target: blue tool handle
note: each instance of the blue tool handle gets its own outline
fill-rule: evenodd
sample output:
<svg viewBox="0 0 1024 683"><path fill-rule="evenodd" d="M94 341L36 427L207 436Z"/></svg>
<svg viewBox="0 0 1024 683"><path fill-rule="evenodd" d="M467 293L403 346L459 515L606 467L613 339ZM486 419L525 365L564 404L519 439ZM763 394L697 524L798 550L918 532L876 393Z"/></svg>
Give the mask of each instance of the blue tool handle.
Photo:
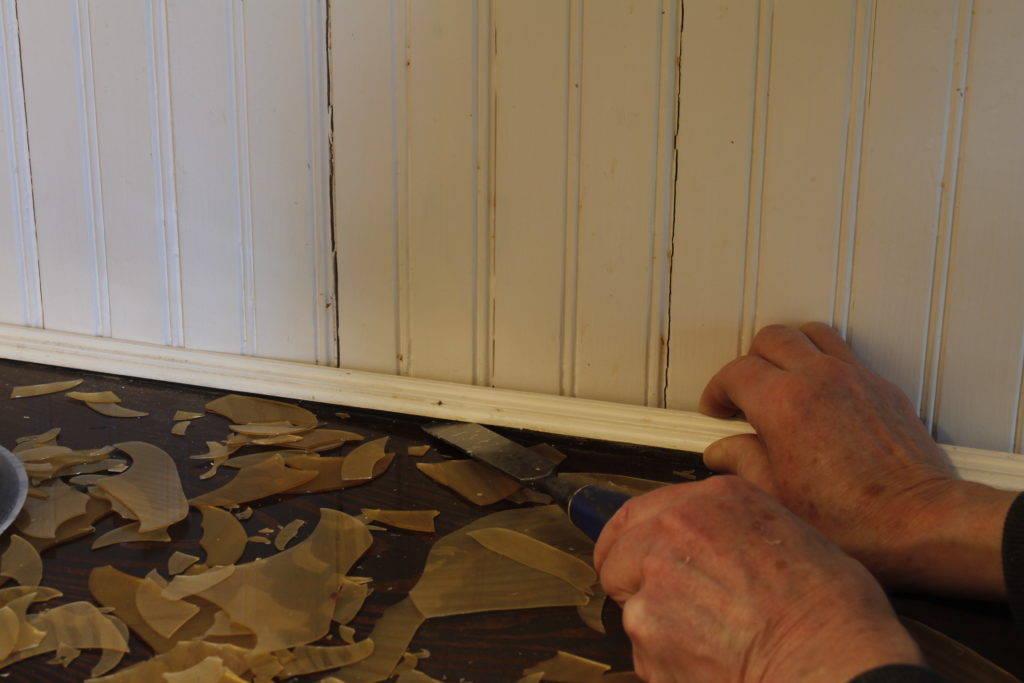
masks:
<svg viewBox="0 0 1024 683"><path fill-rule="evenodd" d="M607 522L623 504L633 496L594 485L589 485L578 490L569 501L567 508L569 516L572 522L592 539L596 541Z"/></svg>

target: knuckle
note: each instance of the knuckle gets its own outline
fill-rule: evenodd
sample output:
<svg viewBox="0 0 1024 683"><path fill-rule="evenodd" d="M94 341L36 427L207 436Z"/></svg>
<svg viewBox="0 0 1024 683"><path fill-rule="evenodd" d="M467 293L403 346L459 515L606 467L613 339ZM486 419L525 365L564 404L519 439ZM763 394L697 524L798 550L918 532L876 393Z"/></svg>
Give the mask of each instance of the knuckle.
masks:
<svg viewBox="0 0 1024 683"><path fill-rule="evenodd" d="M689 532L689 526L684 518L672 510L667 510L652 520L653 532L657 538L666 539L675 539ZM645 564L652 559L652 556L648 556L645 560Z"/></svg>
<svg viewBox="0 0 1024 683"><path fill-rule="evenodd" d="M645 586L656 586L663 587L677 582L679 571L680 559L660 554L653 554L645 557L641 563L641 572Z"/></svg>
<svg viewBox="0 0 1024 683"><path fill-rule="evenodd" d="M751 342L750 351L751 355L757 355L765 349L777 347L781 344L784 344L789 337L791 330L785 326L780 324L770 324L760 329L754 336Z"/></svg>
<svg viewBox="0 0 1024 683"><path fill-rule="evenodd" d="M653 674L648 665L646 660L639 651L634 650L633 658L634 662L634 670L638 677L644 681L651 681Z"/></svg>
<svg viewBox="0 0 1024 683"><path fill-rule="evenodd" d="M755 339L759 338L763 341L772 339L788 333L789 328L784 325L775 323L767 325L761 328L755 336Z"/></svg>
<svg viewBox="0 0 1024 683"><path fill-rule="evenodd" d="M826 354L821 354L815 357L814 368L815 374L826 380L833 382L840 382L848 384L858 380L859 375L855 368L850 364L834 356Z"/></svg>
<svg viewBox="0 0 1024 683"><path fill-rule="evenodd" d="M805 335L812 338L815 337L827 335L834 335L835 331L832 326L820 321L809 321L800 325L797 329Z"/></svg>
<svg viewBox="0 0 1024 683"><path fill-rule="evenodd" d="M777 378L773 393L772 414L778 423L785 425L799 424L805 420L813 418L822 405L833 403L838 398L845 399L852 395L860 394L863 386L862 380L856 368L846 362L832 356L822 354L817 356L800 372L788 372Z"/></svg>
<svg viewBox="0 0 1024 683"><path fill-rule="evenodd" d="M671 647L670 643L673 638L667 638L667 631L682 624L668 603L677 606L682 603L672 600L662 593L652 591L639 593L627 601L622 608L622 627L632 642L634 651L642 652L645 658L649 660L663 659L666 647Z"/></svg>
<svg viewBox="0 0 1024 683"><path fill-rule="evenodd" d="M690 556L714 545L716 536L720 533L701 511L717 504L715 499L702 501L699 507L677 507L666 511L650 521L648 531L655 542L650 553L641 560L640 567L645 583L649 582L653 585L663 584L667 579L676 575L680 564L685 564Z"/></svg>
<svg viewBox="0 0 1024 683"><path fill-rule="evenodd" d="M622 621L623 629L633 642L635 647L642 648L649 640L652 634L651 620L647 607L646 598L642 595L637 595L628 600L623 606L622 615Z"/></svg>
<svg viewBox="0 0 1024 683"><path fill-rule="evenodd" d="M814 392L813 386L802 375L795 373L785 373L776 380L773 396L773 410L782 415L787 419L791 419L804 410L808 399Z"/></svg>

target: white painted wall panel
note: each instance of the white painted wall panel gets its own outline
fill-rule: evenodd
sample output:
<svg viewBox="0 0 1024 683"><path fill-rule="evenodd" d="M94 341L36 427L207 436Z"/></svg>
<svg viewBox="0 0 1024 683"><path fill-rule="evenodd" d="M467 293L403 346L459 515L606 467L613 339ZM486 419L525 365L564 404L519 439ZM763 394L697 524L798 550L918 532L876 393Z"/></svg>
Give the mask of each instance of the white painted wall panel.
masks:
<svg viewBox="0 0 1024 683"><path fill-rule="evenodd" d="M495 50L493 71L494 111L494 330L493 385L554 394L571 391L571 377L563 378L563 367L572 367L572 358L565 355L566 337L573 337L575 305L576 212L579 164L578 148L574 134L579 125L580 33L581 3L549 0L500 0L494 4Z"/></svg>
<svg viewBox="0 0 1024 683"><path fill-rule="evenodd" d="M753 15L752 5L736 2L689 3L684 48L678 213L676 225L669 406L692 408L703 382L724 357L743 349L760 324L819 318L834 322L872 366L898 382L918 404L922 415L945 441L989 448L1021 450L1021 368L1024 316L1020 301L1024 213L1016 188L1024 174L1021 136L1012 121L1021 119L1022 93L1014 65L1021 61L1020 9L1017 3L988 1L819 3L809 7L784 0L757 3L761 32L746 54L758 55L749 69L705 61L688 49L725 33L722 23ZM753 107L738 107L726 97L721 111L701 112L713 98L687 99L689 84L700 85L704 73L710 85L718 78L753 98ZM719 170L730 158L719 140L736 129L752 131L748 184L742 155L731 172ZM739 202L751 207L744 250L736 211L728 209ZM767 116L763 179L757 143L762 113ZM743 305L736 305L736 274L743 265L746 296ZM719 335L700 327L724 320ZM711 303L702 315L701 282ZM732 197L709 210L703 202ZM729 323L737 314L741 320L738 333ZM693 262L706 254L709 266ZM766 75L770 88L762 105ZM686 169L687 152L696 167Z"/></svg>
<svg viewBox="0 0 1024 683"><path fill-rule="evenodd" d="M0 127L4 134L0 136L0 157L5 161L0 167L0 225L4 227L3 243L13 247L20 240L22 217L20 207L21 192L19 190L19 167L14 160L14 151L18 142L10 132L13 128L10 124L10 107L6 105L0 113L3 117ZM25 324L24 303L20 295L23 287L23 279L20 266L22 256L17 248L0 249L0 291L8 294L0 298L0 322L12 324ZM0 78L6 77L0 65ZM5 98L4 105L8 104L9 100Z"/></svg>
<svg viewBox="0 0 1024 683"><path fill-rule="evenodd" d="M62 2L18 2L29 141L38 176L32 188L37 220L43 322L47 327L142 341L336 364L335 282L330 221L326 3L322 0L289 3L231 0L209 3L181 0L69 0Z"/></svg>
<svg viewBox="0 0 1024 683"><path fill-rule="evenodd" d="M173 122L173 171L180 256L183 345L192 348L232 353L252 353L251 328L252 293L243 274L243 254L251 254L251 243L247 242L250 208L242 171L248 172L247 140L237 133L245 119L243 61L236 57L244 40L240 19L236 26L235 15L241 9L229 0L218 2L196 2L192 0L168 0L167 11L171 99L169 116Z"/></svg>
<svg viewBox="0 0 1024 683"><path fill-rule="evenodd" d="M0 4L0 105L0 244L7 248L0 248L0 293L0 322L33 326L41 325L41 307L36 249L35 222L32 199L31 176L25 115L25 105L21 74L20 45L15 0L3 0Z"/></svg>
<svg viewBox="0 0 1024 683"><path fill-rule="evenodd" d="M339 249L339 344L343 364L369 369L396 370L405 374L577 395L579 378L597 386L620 338L628 349L627 375L637 401L658 404L662 399L671 196L672 134L675 123L679 15L674 3L472 2L461 0L368 6L341 2L332 5L336 238ZM601 272L608 263L640 278L628 287L616 287ZM640 327L631 337L608 333L626 308ZM582 213L588 212L592 247L579 243ZM623 165L616 177L603 177L605 162ZM591 260L585 273L577 268L581 255ZM584 183L592 199L580 200Z"/></svg>
<svg viewBox="0 0 1024 683"><path fill-rule="evenodd" d="M969 85L966 91L960 173L957 183L957 205L953 229L938 386L939 398L936 416L939 437L955 442L1008 451L1015 445L1021 388L1024 317L1024 205L1021 182L1024 177L1024 139L1019 130L1024 116L1024 83L1020 75L1020 48L1024 34L1024 5L1013 0L980 0L975 3L970 43Z"/></svg>
<svg viewBox="0 0 1024 683"><path fill-rule="evenodd" d="M959 128L959 100L954 91L960 83L956 36L962 27L957 1L903 0L878 4L876 8L870 82L864 125L863 159L861 168L847 337L869 365L904 388L915 404L923 405L933 286L945 268L943 209L950 194L942 192L948 158L955 159Z"/></svg>
<svg viewBox="0 0 1024 683"><path fill-rule="evenodd" d="M274 0L245 0L242 5L245 34L245 84L252 236L255 325L254 354L266 357L335 363L333 314L334 286L326 177L321 161L327 157L329 124L326 96L324 3L313 0L285 3Z"/></svg>
<svg viewBox="0 0 1024 683"><path fill-rule="evenodd" d="M850 0L823 3L816 0L779 0L775 3L772 25L770 74L761 224L753 329L775 322L798 322L808 318L833 320L839 261L843 191L846 178L848 119L850 112L857 2Z"/></svg>
<svg viewBox="0 0 1024 683"><path fill-rule="evenodd" d="M160 127L153 125L157 102L155 38L163 30L162 20L158 29L152 3L133 0L93 0L87 4L89 32L85 37L91 45L93 77L92 86L95 105L96 148L93 167L98 170L103 231L94 248L104 251L110 322L110 335L121 339L159 343L171 343L166 271L164 205L161 182Z"/></svg>
<svg viewBox="0 0 1024 683"><path fill-rule="evenodd" d="M770 49L770 14L762 11L758 0L730 3L727 12L720 3L705 2L689 3L686 8L681 81L671 307L671 327L667 397L668 406L695 411L702 388L716 371L740 352L749 239L756 239L760 213L751 191L751 182L759 182L763 151L763 126L767 69L762 58L762 76L758 81L758 54Z"/></svg>
<svg viewBox="0 0 1024 683"><path fill-rule="evenodd" d="M109 302L106 278L100 179L98 168L93 69L87 5L76 1L20 0L17 4L32 176L44 325L52 329L101 335L110 334Z"/></svg>
<svg viewBox="0 0 1024 683"><path fill-rule="evenodd" d="M477 358L488 352L477 344L478 328L487 328L487 321L478 315L478 296L488 296L487 269L478 269L478 255L486 246L488 225L477 220L478 185L488 160L478 155L477 136L480 117L488 114L478 108L479 78L487 73L478 71L478 13L485 5L468 0L442 0L438 2L411 2L407 6L408 205L405 226L408 253L407 272L408 297L406 371L413 376L470 383L487 378L477 376Z"/></svg>
<svg viewBox="0 0 1024 683"><path fill-rule="evenodd" d="M662 311L652 312L652 300L662 288L661 273L667 256L666 229L654 195L658 174L660 117L666 114L659 106L662 21L668 21L659 3L591 0L583 8L582 86L580 108L580 201L577 267L576 356L575 394L582 397L642 404L651 400L649 368L659 362L648 349L651 336L659 337Z"/></svg>
<svg viewBox="0 0 1024 683"><path fill-rule="evenodd" d="M399 298L399 260L405 261L405 255L399 252L399 221L405 214L405 96L406 52L404 3L366 2L362 0L334 1L331 5L331 73L334 156L334 219L337 253L338 342L341 366L395 374L401 368L399 357L402 352L400 329L405 302Z"/></svg>

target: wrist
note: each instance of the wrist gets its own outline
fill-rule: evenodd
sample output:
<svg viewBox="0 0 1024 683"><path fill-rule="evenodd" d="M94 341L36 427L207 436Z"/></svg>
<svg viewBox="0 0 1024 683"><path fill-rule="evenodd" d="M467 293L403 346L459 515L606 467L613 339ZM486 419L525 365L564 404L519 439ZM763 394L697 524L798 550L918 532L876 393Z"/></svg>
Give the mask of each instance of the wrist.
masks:
<svg viewBox="0 0 1024 683"><path fill-rule="evenodd" d="M849 681L868 671L891 665L926 666L924 658L916 643L891 612L884 617L877 617L861 622L845 620L841 623L830 623L828 618L817 624L808 623L814 632L805 638L795 639L795 648L775 660L778 666L766 671L761 680L812 681Z"/></svg>
<svg viewBox="0 0 1024 683"><path fill-rule="evenodd" d="M887 556L872 562L881 581L890 588L968 598L1003 600L1006 596L1002 559L1002 537L1008 510L1018 493L960 480L949 479L936 483L918 497L918 503L898 519L893 520L892 546L885 551Z"/></svg>

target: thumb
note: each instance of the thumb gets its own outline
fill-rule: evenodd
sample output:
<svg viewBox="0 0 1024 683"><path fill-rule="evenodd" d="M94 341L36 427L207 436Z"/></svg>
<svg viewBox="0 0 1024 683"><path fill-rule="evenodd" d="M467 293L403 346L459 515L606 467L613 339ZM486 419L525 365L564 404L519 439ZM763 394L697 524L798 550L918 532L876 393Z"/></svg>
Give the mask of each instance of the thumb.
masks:
<svg viewBox="0 0 1024 683"><path fill-rule="evenodd" d="M769 460L764 446L756 434L741 434L723 438L709 445L705 450L703 456L704 463L707 468L718 472L734 474L756 485L765 491L774 495L774 489Z"/></svg>

